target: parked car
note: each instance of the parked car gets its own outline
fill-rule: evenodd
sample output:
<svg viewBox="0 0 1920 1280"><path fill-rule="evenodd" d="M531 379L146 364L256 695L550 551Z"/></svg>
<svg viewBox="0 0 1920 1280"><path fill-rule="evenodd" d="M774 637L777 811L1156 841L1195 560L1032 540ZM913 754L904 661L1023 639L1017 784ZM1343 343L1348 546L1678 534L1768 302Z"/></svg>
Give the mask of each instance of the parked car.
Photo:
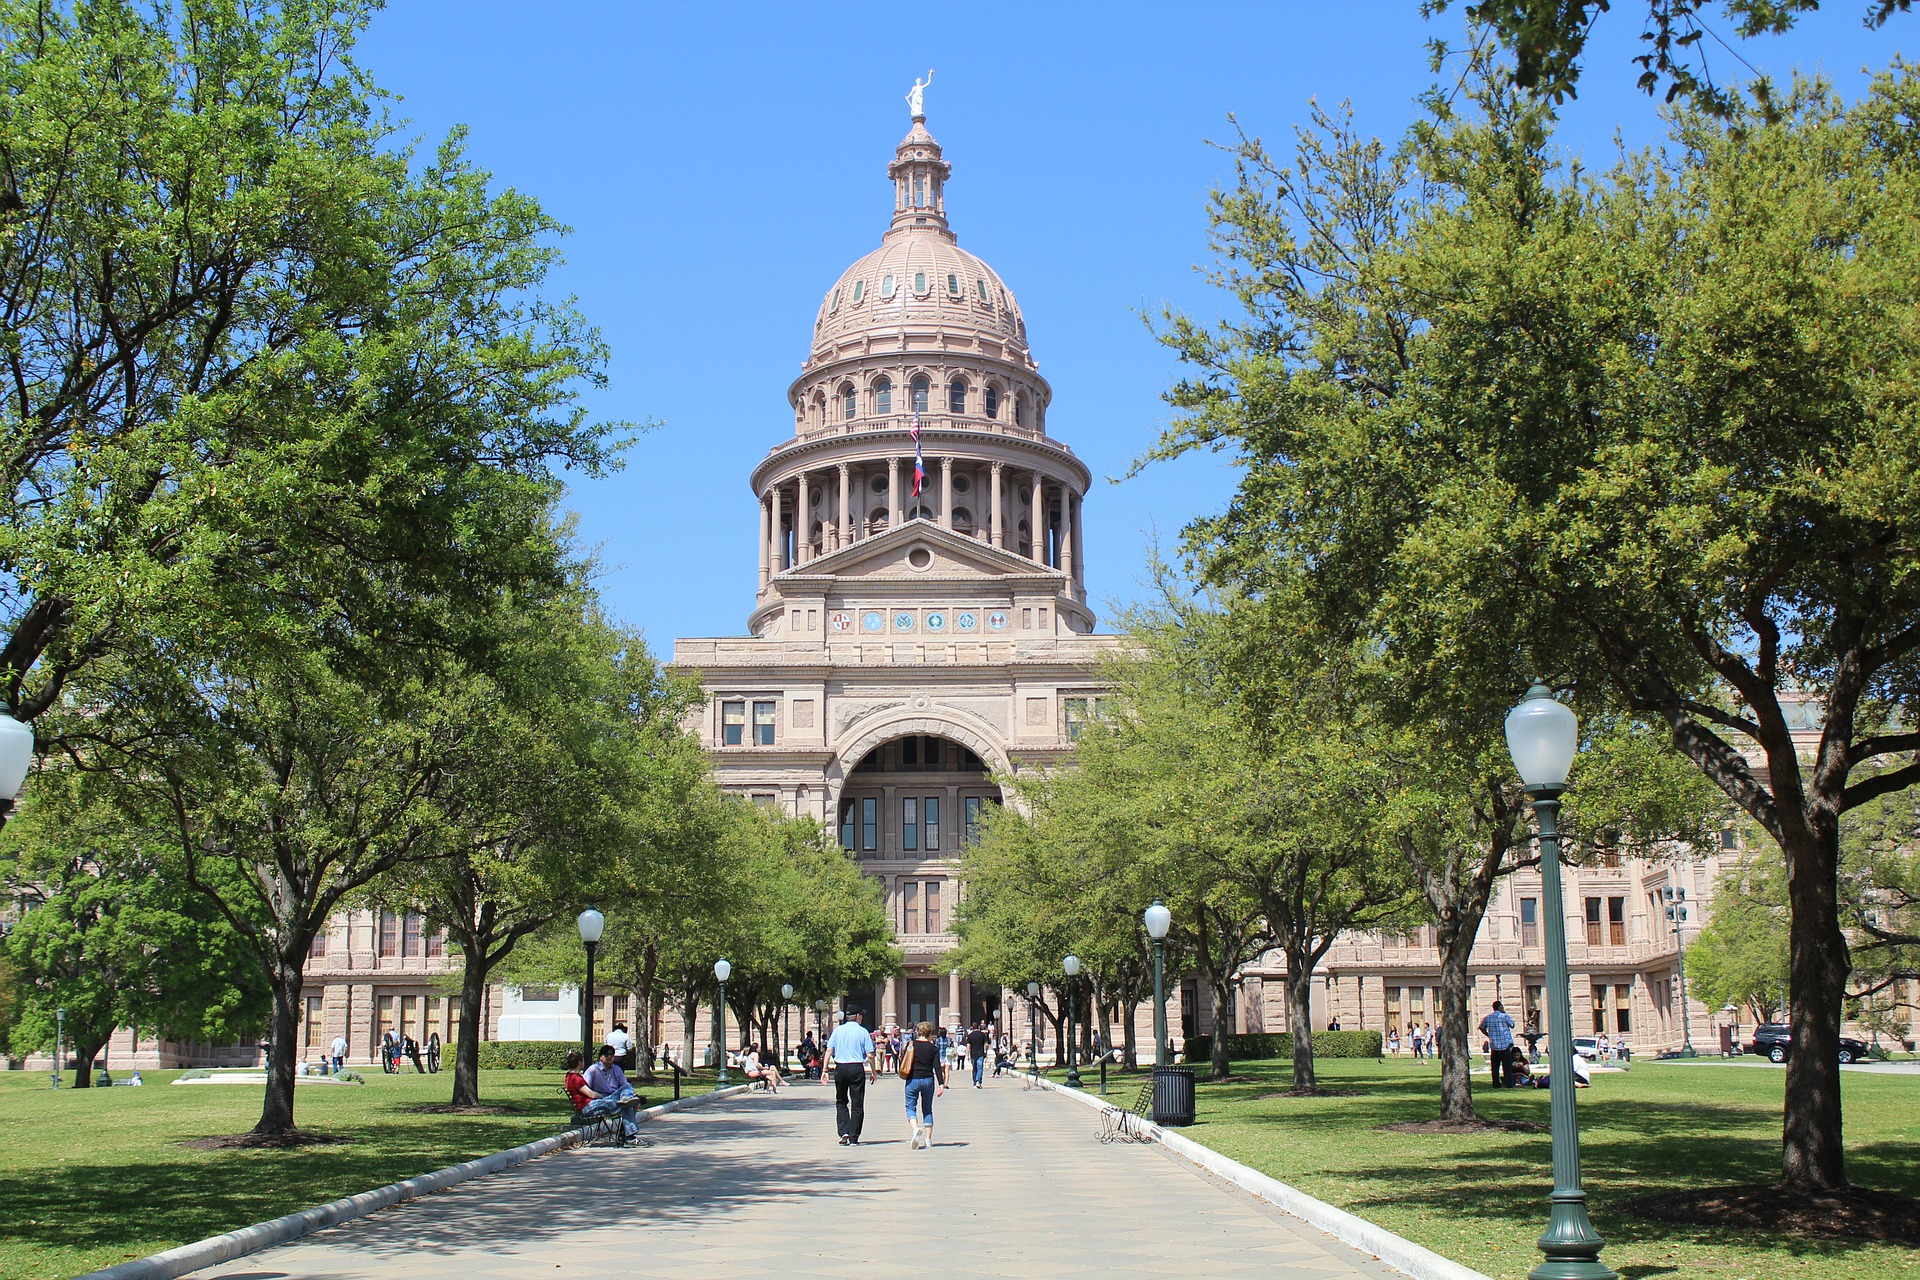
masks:
<svg viewBox="0 0 1920 1280"><path fill-rule="evenodd" d="M1792 1037L1790 1029L1786 1024L1760 1024L1755 1028L1753 1038L1745 1045L1745 1052L1765 1056L1773 1063L1783 1063L1790 1057ZM1851 1037L1842 1036L1839 1040L1838 1061L1844 1064L1871 1058L1870 1047L1867 1043Z"/></svg>

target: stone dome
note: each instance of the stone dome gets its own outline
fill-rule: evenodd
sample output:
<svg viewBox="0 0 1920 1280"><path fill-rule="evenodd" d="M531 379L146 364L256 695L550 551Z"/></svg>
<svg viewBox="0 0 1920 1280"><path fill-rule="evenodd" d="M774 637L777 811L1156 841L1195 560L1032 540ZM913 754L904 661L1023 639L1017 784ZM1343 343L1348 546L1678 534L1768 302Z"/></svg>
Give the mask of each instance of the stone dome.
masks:
<svg viewBox="0 0 1920 1280"><path fill-rule="evenodd" d="M853 263L823 295L815 326L808 368L866 349L869 339L896 340L906 331L937 334L942 348L971 350L1030 370L1036 367L1027 345L1026 328L1016 298L998 274L980 258L959 247L946 219L943 190L950 167L922 121L917 118L888 169L896 190L893 221L880 246Z"/></svg>

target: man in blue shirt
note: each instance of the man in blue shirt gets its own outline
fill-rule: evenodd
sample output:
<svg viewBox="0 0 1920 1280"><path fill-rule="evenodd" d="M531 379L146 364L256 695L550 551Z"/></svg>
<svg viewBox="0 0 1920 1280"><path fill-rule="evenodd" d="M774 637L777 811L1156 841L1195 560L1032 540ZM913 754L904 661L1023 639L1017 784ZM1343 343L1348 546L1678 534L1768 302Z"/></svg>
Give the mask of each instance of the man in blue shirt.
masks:
<svg viewBox="0 0 1920 1280"><path fill-rule="evenodd" d="M1492 1087L1515 1084L1511 1063L1514 1049L1514 1020L1504 1011L1501 1001L1495 1001L1491 1012L1481 1020L1480 1029L1487 1038Z"/></svg>
<svg viewBox="0 0 1920 1280"><path fill-rule="evenodd" d="M861 1025L859 1011L849 1011L828 1040L827 1052L834 1065L837 1131L840 1145L858 1145L864 1121L864 1099L868 1072L876 1052L873 1038Z"/></svg>

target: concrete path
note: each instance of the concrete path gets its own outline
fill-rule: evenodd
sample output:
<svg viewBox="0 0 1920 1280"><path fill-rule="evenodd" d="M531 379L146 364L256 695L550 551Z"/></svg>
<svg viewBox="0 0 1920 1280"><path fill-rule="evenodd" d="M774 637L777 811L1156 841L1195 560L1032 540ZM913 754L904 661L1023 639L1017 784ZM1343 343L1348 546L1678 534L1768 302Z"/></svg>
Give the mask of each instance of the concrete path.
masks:
<svg viewBox="0 0 1920 1280"><path fill-rule="evenodd" d="M1400 1273L1184 1163L1154 1145L1098 1144L1095 1111L1007 1080L951 1091L936 1104L938 1145L931 1151L909 1149L899 1080L886 1077L870 1087L866 1134L857 1149L835 1144L831 1087L796 1084L778 1097L746 1096L644 1125L651 1147L574 1149L198 1273L200 1280L378 1280L630 1277L890 1277L903 1274L1065 1278L1131 1276L1262 1277L1266 1280L1404 1280Z"/></svg>

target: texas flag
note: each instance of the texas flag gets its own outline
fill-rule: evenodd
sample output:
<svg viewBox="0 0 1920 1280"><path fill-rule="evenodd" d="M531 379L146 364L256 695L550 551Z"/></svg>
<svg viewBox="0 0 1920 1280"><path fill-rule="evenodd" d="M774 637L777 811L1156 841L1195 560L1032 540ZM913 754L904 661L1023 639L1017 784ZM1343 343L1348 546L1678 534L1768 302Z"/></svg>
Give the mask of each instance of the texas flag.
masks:
<svg viewBox="0 0 1920 1280"><path fill-rule="evenodd" d="M910 434L915 444L915 459L911 494L916 497L921 495L925 484L926 474L920 440L920 420L916 410L911 419Z"/></svg>

